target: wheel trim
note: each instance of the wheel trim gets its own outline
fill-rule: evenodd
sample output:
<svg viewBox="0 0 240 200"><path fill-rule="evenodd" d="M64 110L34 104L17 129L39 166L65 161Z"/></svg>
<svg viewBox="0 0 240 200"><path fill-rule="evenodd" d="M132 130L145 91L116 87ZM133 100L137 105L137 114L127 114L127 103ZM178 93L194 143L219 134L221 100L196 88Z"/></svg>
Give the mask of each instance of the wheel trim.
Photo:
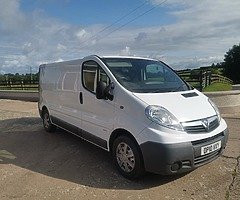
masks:
<svg viewBox="0 0 240 200"><path fill-rule="evenodd" d="M133 152L130 146L123 142L122 142L118 144L116 151L116 156L117 162L120 168L125 172L129 173L134 169L135 165L135 157Z"/></svg>

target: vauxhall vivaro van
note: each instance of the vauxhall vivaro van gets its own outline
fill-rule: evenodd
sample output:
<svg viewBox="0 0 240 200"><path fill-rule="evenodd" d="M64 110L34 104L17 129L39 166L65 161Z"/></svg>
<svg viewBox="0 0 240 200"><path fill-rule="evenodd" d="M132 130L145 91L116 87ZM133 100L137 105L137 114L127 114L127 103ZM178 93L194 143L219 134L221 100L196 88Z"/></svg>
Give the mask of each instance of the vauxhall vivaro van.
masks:
<svg viewBox="0 0 240 200"><path fill-rule="evenodd" d="M57 127L64 129L110 152L117 167L121 174L128 178L138 178L146 171L162 174L172 174L190 171L215 159L222 153L227 143L228 133L227 125L221 117L217 107L210 99L197 90L192 88L164 63L155 59L131 57L108 57L91 56L77 60L48 64L44 64L39 67L40 74L39 91L39 111L46 131L51 132Z"/></svg>

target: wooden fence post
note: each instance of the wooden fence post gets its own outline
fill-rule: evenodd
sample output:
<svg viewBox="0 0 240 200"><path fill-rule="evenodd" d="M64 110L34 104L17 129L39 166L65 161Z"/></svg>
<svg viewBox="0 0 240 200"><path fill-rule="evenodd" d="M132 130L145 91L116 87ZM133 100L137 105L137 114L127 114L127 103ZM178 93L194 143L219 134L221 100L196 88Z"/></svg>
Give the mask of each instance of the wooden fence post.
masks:
<svg viewBox="0 0 240 200"><path fill-rule="evenodd" d="M22 79L21 81L21 86L22 90L24 90L23 81Z"/></svg>
<svg viewBox="0 0 240 200"><path fill-rule="evenodd" d="M12 82L10 78L9 83L10 90L12 90Z"/></svg>
<svg viewBox="0 0 240 200"><path fill-rule="evenodd" d="M204 74L205 80L204 87L203 88L207 87L208 81L208 74L207 70Z"/></svg>
<svg viewBox="0 0 240 200"><path fill-rule="evenodd" d="M210 70L209 75L209 81L208 85L211 85L212 73Z"/></svg>
<svg viewBox="0 0 240 200"><path fill-rule="evenodd" d="M199 81L200 87L199 88L202 93L203 87L203 74L202 69L199 74Z"/></svg>

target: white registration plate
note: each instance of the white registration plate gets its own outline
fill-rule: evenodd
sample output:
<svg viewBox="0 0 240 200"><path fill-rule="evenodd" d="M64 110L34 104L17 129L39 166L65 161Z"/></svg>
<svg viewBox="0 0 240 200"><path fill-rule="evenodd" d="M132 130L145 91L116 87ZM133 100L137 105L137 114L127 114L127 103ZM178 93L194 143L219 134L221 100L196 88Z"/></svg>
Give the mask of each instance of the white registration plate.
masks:
<svg viewBox="0 0 240 200"><path fill-rule="evenodd" d="M212 144L202 147L201 148L201 156L204 155L208 154L221 148L221 141L217 141L219 142L216 142Z"/></svg>

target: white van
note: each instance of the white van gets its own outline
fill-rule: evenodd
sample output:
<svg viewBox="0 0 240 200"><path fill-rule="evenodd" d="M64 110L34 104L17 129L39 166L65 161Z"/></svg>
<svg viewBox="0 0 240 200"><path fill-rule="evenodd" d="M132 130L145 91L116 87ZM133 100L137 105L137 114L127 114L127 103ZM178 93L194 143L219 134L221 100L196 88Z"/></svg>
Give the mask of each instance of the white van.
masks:
<svg viewBox="0 0 240 200"><path fill-rule="evenodd" d="M40 74L39 93L39 111L43 121L44 128L49 132L54 131L56 127L64 129L110 152L117 167L121 174L128 178L138 178L146 171L161 174L172 174L190 171L215 159L222 153L226 145L228 137L228 131L226 123L220 116L218 109L210 99L197 90L192 88L169 67L161 61L147 58L127 57L100 57L94 55L77 60L48 64L44 64L39 67Z"/></svg>

